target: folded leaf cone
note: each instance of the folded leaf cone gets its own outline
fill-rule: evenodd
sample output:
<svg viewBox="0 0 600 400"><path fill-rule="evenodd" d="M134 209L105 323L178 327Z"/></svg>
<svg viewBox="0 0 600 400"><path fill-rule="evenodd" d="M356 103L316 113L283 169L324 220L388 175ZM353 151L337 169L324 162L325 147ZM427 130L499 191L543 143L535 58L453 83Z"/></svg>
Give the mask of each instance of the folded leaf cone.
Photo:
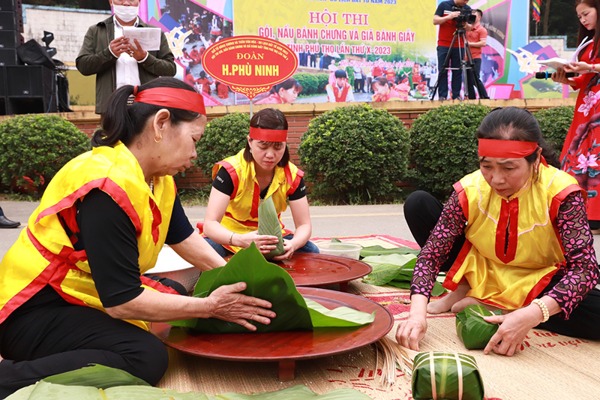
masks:
<svg viewBox="0 0 600 400"><path fill-rule="evenodd" d="M282 232L281 224L276 211L272 197L270 196L260 202L258 210L258 235L270 235L278 237L277 247L266 255L265 258L270 259L273 257L283 254L284 250Z"/></svg>
<svg viewBox="0 0 600 400"><path fill-rule="evenodd" d="M322 327L354 327L363 325L373 322L374 315L343 307L332 310L320 310L318 306L309 301L310 307L298 291L292 278L286 271L277 265L267 261L253 243L250 247L241 250L233 256L225 266L208 271L202 273L195 287L194 297L206 297L220 286L232 284L239 282L246 282L247 286L244 294L269 301L272 305L272 309L277 315L268 326L256 322L257 332L264 332L302 330L309 330ZM213 318L208 319L191 319L171 322L172 326L186 327L198 332L215 333L249 333L247 329L237 324Z"/></svg>
<svg viewBox="0 0 600 400"><path fill-rule="evenodd" d="M467 349L483 349L498 329L499 325L490 323L484 320L483 317L496 315L494 313L483 306L484 305L474 304L466 307L461 311L456 314L456 328L457 334Z"/></svg>

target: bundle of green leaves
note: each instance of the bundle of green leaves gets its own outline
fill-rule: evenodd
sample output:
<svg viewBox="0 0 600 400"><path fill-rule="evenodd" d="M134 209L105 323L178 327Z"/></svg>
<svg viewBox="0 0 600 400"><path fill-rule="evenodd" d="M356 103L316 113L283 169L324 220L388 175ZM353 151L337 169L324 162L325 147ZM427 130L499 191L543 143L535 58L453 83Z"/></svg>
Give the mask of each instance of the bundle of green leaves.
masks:
<svg viewBox="0 0 600 400"><path fill-rule="evenodd" d="M184 393L169 389L154 387L126 372L121 370L100 365L95 365L48 377L34 384L21 389L9 396L6 400L26 400L31 399L90 400L95 399L102 400L161 400L165 399L178 400L281 400L297 399L328 400L368 400L370 397L356 390L348 388L337 389L323 394L316 394L304 385L298 385L278 391L252 394L227 393L212 395L199 392L188 392Z"/></svg>
<svg viewBox="0 0 600 400"><path fill-rule="evenodd" d="M409 289L412 281L416 259L415 253L419 251L406 248L398 248L396 249L382 249L382 255L370 255L363 258L362 261L368 263L372 268L372 272L363 278L363 282L377 286L388 285L403 289ZM437 280L432 291L432 296L439 296L447 291ZM363 248L364 254L372 254L376 251L372 248Z"/></svg>
<svg viewBox="0 0 600 400"><path fill-rule="evenodd" d="M357 327L368 324L374 321L374 315L346 307L340 307L330 311L312 300L304 298L298 291L290 275L280 266L267 262L254 243L250 247L241 250L230 259L225 266L206 271L202 273L195 287L193 296L198 297L206 297L220 286L233 284L239 282L246 282L247 287L243 294L256 297L269 301L272 305L272 309L277 315L269 325L256 324L257 332L289 331L294 330L311 330L317 328L344 327ZM194 319L175 321L170 324L174 326L188 328L195 331L213 333L244 333L249 331L245 328L237 324L217 319Z"/></svg>
<svg viewBox="0 0 600 400"><path fill-rule="evenodd" d="M495 315L497 314L489 310L485 306L478 304L474 304L468 306L464 309L456 314L456 329L458 337L462 340L467 349L483 349L498 329L499 325L487 322L482 318Z"/></svg>

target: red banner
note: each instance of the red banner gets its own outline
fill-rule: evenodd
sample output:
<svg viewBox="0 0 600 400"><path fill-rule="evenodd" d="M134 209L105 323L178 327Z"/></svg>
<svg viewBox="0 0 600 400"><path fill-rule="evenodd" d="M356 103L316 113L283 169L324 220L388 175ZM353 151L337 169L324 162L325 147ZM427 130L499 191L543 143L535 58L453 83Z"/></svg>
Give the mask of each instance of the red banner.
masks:
<svg viewBox="0 0 600 400"><path fill-rule="evenodd" d="M286 45L276 40L255 36L237 36L221 40L210 46L204 53L202 57L202 65L208 74L230 86L233 91L244 94L250 99L259 94L270 90L272 86L285 80L293 75L298 65L297 55Z"/></svg>

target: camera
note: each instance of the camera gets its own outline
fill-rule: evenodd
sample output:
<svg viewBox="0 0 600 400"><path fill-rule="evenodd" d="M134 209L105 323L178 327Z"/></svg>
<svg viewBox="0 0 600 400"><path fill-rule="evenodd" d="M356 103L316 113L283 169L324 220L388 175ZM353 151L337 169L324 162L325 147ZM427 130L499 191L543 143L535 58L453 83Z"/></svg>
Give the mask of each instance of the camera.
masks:
<svg viewBox="0 0 600 400"><path fill-rule="evenodd" d="M466 24L474 24L476 20L476 16L473 14L471 9L466 9L462 7L453 6L452 11L459 11L460 15L456 18L455 19L457 26L458 27L462 27Z"/></svg>

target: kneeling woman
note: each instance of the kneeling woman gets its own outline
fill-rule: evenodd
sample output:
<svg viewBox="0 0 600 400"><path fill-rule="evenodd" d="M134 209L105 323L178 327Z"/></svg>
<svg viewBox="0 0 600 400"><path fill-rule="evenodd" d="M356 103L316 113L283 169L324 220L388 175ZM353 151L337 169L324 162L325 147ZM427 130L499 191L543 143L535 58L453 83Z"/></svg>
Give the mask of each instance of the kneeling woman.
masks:
<svg viewBox="0 0 600 400"><path fill-rule="evenodd" d="M185 83L173 78L158 78L139 87L123 86L113 94L102 120L102 128L93 136L94 149L71 160L52 179L25 229L0 263L0 391L0 398L48 376L96 364L122 369L152 384L158 383L168 367L168 351L158 338L148 331L148 322L195 318L218 318L256 330L254 323L268 324L274 316L269 302L240 294L247 286L242 282L221 287L205 298L189 297L142 275L153 267L164 244L169 244L177 254L202 271L221 266L226 263L193 229L178 198L173 175L190 167L196 155L195 144L202 136L207 120L202 96Z"/></svg>
<svg viewBox="0 0 600 400"><path fill-rule="evenodd" d="M295 232L288 231L281 222L284 239L284 253L274 259L290 259L295 252L318 253L318 247L309 241L312 230L305 184L302 171L289 161L289 151L287 147L287 135L288 123L283 113L277 109L266 108L253 115L250 122L250 130L245 148L235 155L217 163L213 169L213 187L210 194L203 227L204 233L217 252L223 257L248 247L253 241L263 254L267 254L276 247L278 240L277 236L257 234L259 200L272 196L279 217L289 203L295 227Z"/></svg>
<svg viewBox="0 0 600 400"><path fill-rule="evenodd" d="M466 176L454 185L454 191L444 206L426 192L415 192L405 202L405 213L410 228L422 248L416 264L411 290L411 311L408 319L399 325L396 337L401 345L417 350L427 330L427 313L458 312L473 303L483 303L486 307L504 310L503 315L484 318L489 322L501 325L484 350L510 356L517 352L529 330L535 327L574 337L600 339L600 291L594 288L598 280L598 267L586 215L584 195L574 178L554 167L547 165L545 161L556 162L556 157L544 141L537 120L528 111L511 107L493 111L485 117L477 131L480 170ZM443 286L453 290L447 297L427 305L437 273L445 266L450 268Z"/></svg>

